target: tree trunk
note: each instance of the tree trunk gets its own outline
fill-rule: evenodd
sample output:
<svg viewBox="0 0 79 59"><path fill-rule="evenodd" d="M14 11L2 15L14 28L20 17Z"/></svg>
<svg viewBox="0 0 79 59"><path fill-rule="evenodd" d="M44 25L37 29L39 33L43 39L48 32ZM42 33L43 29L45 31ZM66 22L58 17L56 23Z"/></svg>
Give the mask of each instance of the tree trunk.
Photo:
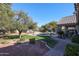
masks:
<svg viewBox="0 0 79 59"><path fill-rule="evenodd" d="M21 40L21 35L22 31L19 31L19 37Z"/></svg>
<svg viewBox="0 0 79 59"><path fill-rule="evenodd" d="M34 32L33 30L33 34L34 36Z"/></svg>

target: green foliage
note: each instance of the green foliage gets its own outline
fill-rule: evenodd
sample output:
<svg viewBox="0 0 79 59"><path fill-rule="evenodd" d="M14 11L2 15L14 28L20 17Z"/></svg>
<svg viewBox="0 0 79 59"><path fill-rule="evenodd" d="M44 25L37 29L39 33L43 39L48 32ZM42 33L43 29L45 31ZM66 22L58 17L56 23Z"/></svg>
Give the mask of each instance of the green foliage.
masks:
<svg viewBox="0 0 79 59"><path fill-rule="evenodd" d="M46 42L48 46L53 47L54 47L54 45L58 42L54 40L47 36L37 36L25 35L21 35L21 39L19 40L17 40L16 44L21 44L25 42L25 41L30 39L32 43L32 40L34 42L36 40L42 40ZM19 35L11 35L7 36L6 40L1 40L3 41L0 40L0 43L3 44L7 44L8 41L7 40L12 40L10 39L14 40L13 39L15 40L19 38Z"/></svg>
<svg viewBox="0 0 79 59"><path fill-rule="evenodd" d="M45 32L49 30L50 27L52 31L55 31L56 26L57 28L57 23L55 21L51 21L53 22L50 22L42 26L41 25L40 31Z"/></svg>
<svg viewBox="0 0 79 59"><path fill-rule="evenodd" d="M24 35L20 38L25 39L29 39L33 40L31 39L38 40L42 40L46 42L48 46L53 48L56 43L58 42L54 40L47 36L34 36L28 35Z"/></svg>
<svg viewBox="0 0 79 59"><path fill-rule="evenodd" d="M23 35L22 34L21 39L30 39L35 38L35 40L45 39L49 39L49 37L47 36L35 36L27 35Z"/></svg>
<svg viewBox="0 0 79 59"><path fill-rule="evenodd" d="M35 22L33 22L32 18L28 18L29 20L27 26L29 27L27 28L33 31L33 33L34 35L34 31L38 30L37 29L37 23Z"/></svg>
<svg viewBox="0 0 79 59"><path fill-rule="evenodd" d="M22 34L21 39L30 39L35 38L35 40L44 39L49 38L47 37L39 36L35 36L27 35L23 35Z"/></svg>
<svg viewBox="0 0 79 59"><path fill-rule="evenodd" d="M26 21L28 17L26 13L22 11L19 11L17 15L18 19L17 17L16 20L14 23L15 27L18 31L22 31L26 29L27 29L27 24L25 23L25 19Z"/></svg>
<svg viewBox="0 0 79 59"><path fill-rule="evenodd" d="M48 22L48 26L51 26L52 30L53 29L57 27L57 22L53 21L49 23Z"/></svg>
<svg viewBox="0 0 79 59"><path fill-rule="evenodd" d="M48 37L47 38L49 39L43 39L43 41L45 41L49 47L53 48L54 46L57 42L57 41L52 39Z"/></svg>
<svg viewBox="0 0 79 59"><path fill-rule="evenodd" d="M72 36L71 40L73 41L71 42L78 43L79 43L79 35L76 35Z"/></svg>
<svg viewBox="0 0 79 59"><path fill-rule="evenodd" d="M37 27L37 23L32 22L29 26L29 29L35 30Z"/></svg>
<svg viewBox="0 0 79 59"><path fill-rule="evenodd" d="M49 39L49 37L45 36L37 36L25 35L21 35L21 39L25 39L23 40L35 38L35 40L44 39ZM5 39L18 39L19 37L19 35L10 35L5 37L8 37Z"/></svg>
<svg viewBox="0 0 79 59"><path fill-rule="evenodd" d="M29 38L30 44L35 44L35 38L31 38L30 40Z"/></svg>
<svg viewBox="0 0 79 59"><path fill-rule="evenodd" d="M22 11L18 11L16 14L17 17L15 18L16 20L14 22L14 27L17 31L18 29L19 34L19 38L21 38L21 32L22 34L23 30L27 30L28 26L27 28L27 23L28 17L26 13Z"/></svg>
<svg viewBox="0 0 79 59"><path fill-rule="evenodd" d="M22 31L28 28L27 27L27 26L23 24L22 24L18 21L15 22L15 27L18 31Z"/></svg>
<svg viewBox="0 0 79 59"><path fill-rule="evenodd" d="M12 21L14 14L11 8L11 4L4 3L0 3L0 28L5 28L7 31L11 29L12 27Z"/></svg>
<svg viewBox="0 0 79 59"><path fill-rule="evenodd" d="M65 56L79 56L79 45L68 44L65 49Z"/></svg>
<svg viewBox="0 0 79 59"><path fill-rule="evenodd" d="M5 39L18 39L19 37L19 35L10 35L5 37L8 37Z"/></svg>
<svg viewBox="0 0 79 59"><path fill-rule="evenodd" d="M30 17L29 18L28 14L23 11L21 11L13 12L12 7L11 9L11 4L7 3L0 3L0 29L6 29L4 30L11 32L9 31L18 30L19 31L19 35L20 35L22 31L29 29L29 25L30 27L30 28L34 30L37 26L36 23L34 23Z"/></svg>
<svg viewBox="0 0 79 59"><path fill-rule="evenodd" d="M42 25L44 26L41 26L40 31L42 32L46 32L48 30L46 25Z"/></svg>

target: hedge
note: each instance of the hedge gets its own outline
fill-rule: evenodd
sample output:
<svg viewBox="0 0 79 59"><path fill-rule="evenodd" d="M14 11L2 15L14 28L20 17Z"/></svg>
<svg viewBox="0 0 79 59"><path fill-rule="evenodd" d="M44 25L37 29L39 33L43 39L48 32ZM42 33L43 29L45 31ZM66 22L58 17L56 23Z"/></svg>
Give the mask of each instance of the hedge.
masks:
<svg viewBox="0 0 79 59"><path fill-rule="evenodd" d="M79 43L79 35L74 35L73 37L72 35L71 41L75 43Z"/></svg>
<svg viewBox="0 0 79 59"><path fill-rule="evenodd" d="M65 54L63 55L68 56L79 56L79 45L69 44L68 44L65 49Z"/></svg>

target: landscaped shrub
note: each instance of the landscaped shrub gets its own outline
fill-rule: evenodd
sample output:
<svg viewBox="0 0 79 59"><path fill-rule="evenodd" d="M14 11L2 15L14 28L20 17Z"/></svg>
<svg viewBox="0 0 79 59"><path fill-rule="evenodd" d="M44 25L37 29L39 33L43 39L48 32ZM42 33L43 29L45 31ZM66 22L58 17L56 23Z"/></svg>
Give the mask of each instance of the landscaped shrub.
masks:
<svg viewBox="0 0 79 59"><path fill-rule="evenodd" d="M7 36L7 39L15 39L19 38L19 35L11 35Z"/></svg>
<svg viewBox="0 0 79 59"><path fill-rule="evenodd" d="M68 44L65 49L65 56L79 56L79 45Z"/></svg>
<svg viewBox="0 0 79 59"><path fill-rule="evenodd" d="M63 31L59 31L57 32L60 38L63 38L64 32Z"/></svg>
<svg viewBox="0 0 79 59"><path fill-rule="evenodd" d="M30 44L35 44L35 38L31 38L30 40L29 38Z"/></svg>
<svg viewBox="0 0 79 59"><path fill-rule="evenodd" d="M71 40L73 41L71 42L78 43L79 43L79 35L76 35L72 36Z"/></svg>

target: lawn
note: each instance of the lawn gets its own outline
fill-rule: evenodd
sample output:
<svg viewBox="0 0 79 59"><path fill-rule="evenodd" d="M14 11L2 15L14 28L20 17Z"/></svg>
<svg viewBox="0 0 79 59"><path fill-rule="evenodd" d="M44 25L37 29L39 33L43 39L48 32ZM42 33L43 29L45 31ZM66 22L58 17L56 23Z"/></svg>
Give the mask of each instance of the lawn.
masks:
<svg viewBox="0 0 79 59"><path fill-rule="evenodd" d="M42 36L38 36L26 35L21 35L21 39L28 39L35 38L36 40L43 39L47 39L49 37ZM10 35L8 36L4 37L7 39L19 39L19 35Z"/></svg>
<svg viewBox="0 0 79 59"><path fill-rule="evenodd" d="M28 39L35 38L35 40L41 40L47 43L47 45L53 48L54 46L57 42L56 40L52 39L48 36L34 36L28 35L24 35L23 34L22 39L26 39L27 38Z"/></svg>
<svg viewBox="0 0 79 59"><path fill-rule="evenodd" d="M21 38L22 40L26 40L30 39L35 38L35 40L41 40L47 43L48 46L53 47L54 47L54 45L58 42L52 39L48 36L38 36L26 35L22 35ZM7 40L15 40L19 39L19 36L17 35L10 35L5 38ZM4 41L5 41L5 40L4 39ZM3 41L2 40L2 42L3 42Z"/></svg>
<svg viewBox="0 0 79 59"><path fill-rule="evenodd" d="M24 39L28 39L35 38L35 40L44 39L49 39L49 37L47 36L36 36L26 35L22 35L21 38Z"/></svg>

